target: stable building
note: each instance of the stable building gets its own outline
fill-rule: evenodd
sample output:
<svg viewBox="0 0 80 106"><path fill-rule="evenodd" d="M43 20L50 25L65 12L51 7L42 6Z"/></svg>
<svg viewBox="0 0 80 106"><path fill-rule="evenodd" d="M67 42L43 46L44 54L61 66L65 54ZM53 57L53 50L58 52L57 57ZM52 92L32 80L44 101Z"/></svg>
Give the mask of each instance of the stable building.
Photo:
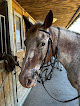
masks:
<svg viewBox="0 0 80 106"><path fill-rule="evenodd" d="M6 0L8 1L4 0L4 1L2 0L0 3L0 106L20 106L22 105L24 101L31 89L24 88L20 83L18 77L19 79L19 74L21 70L20 68L16 67L16 69L12 72L7 75L5 69L4 64L4 60L2 60L1 55L4 52L8 54L10 54L10 53L17 56L17 60L19 61L20 66L21 66L23 59L23 58L25 54L24 40L26 39L26 30L28 30L28 26L26 26L24 21L23 16L29 21L33 24L36 22L31 16L31 15L27 13L27 11L23 8L22 8L20 4L14 0ZM17 87L17 93L16 90L16 85ZM16 72L16 77L14 73Z"/></svg>

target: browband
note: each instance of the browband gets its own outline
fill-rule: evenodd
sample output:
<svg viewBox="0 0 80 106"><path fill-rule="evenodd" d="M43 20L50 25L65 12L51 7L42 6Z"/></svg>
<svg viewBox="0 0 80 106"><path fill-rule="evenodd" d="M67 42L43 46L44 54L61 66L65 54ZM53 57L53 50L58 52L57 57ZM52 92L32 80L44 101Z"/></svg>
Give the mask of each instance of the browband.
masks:
<svg viewBox="0 0 80 106"><path fill-rule="evenodd" d="M46 33L50 35L50 32L45 31L47 30L40 29L38 30Z"/></svg>

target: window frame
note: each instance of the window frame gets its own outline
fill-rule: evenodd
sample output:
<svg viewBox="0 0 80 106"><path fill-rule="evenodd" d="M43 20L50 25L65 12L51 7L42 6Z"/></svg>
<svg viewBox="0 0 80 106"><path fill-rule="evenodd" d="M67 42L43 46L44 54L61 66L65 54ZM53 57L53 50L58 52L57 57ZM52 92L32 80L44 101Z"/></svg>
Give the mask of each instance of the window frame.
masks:
<svg viewBox="0 0 80 106"><path fill-rule="evenodd" d="M18 50L17 49L17 45L16 47L17 43L17 41L16 39L15 50L17 52L24 51L24 43L23 30L23 22L22 24L23 20L22 22L22 16L18 13L14 11L14 18L15 30L15 40L16 38L16 16L20 18L21 22L21 27L20 25L21 29L21 32L20 30L21 34L22 44L21 43L22 47L22 48Z"/></svg>
<svg viewBox="0 0 80 106"><path fill-rule="evenodd" d="M75 31L77 30L69 29L78 21L76 20L80 19L80 15L77 16L79 17L76 17L74 21L68 29L69 30L74 32L80 34L80 32ZM76 27L77 27L77 26L76 25Z"/></svg>
<svg viewBox="0 0 80 106"><path fill-rule="evenodd" d="M72 17L68 23L65 28L68 29L73 25L71 24L75 24L74 23L80 16L80 11L79 13L80 7L80 5L75 12Z"/></svg>

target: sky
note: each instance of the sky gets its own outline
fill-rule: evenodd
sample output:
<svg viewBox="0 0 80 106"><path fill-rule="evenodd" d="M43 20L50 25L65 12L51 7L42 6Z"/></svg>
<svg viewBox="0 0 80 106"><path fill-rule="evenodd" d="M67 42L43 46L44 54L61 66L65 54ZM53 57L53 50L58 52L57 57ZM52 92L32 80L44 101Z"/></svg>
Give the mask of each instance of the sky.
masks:
<svg viewBox="0 0 80 106"><path fill-rule="evenodd" d="M79 17L76 21L76 23L75 21L73 25L72 23L72 25L68 30L74 31L75 32L80 33L80 19Z"/></svg>

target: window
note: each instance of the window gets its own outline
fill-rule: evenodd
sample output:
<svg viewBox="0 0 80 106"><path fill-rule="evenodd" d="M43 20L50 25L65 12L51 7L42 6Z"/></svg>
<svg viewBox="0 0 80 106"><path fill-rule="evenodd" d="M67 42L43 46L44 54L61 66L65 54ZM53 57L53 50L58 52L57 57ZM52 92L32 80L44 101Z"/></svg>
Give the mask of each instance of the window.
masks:
<svg viewBox="0 0 80 106"><path fill-rule="evenodd" d="M80 33L80 19L79 17L76 21L76 23L75 21L69 29L70 30L75 32Z"/></svg>
<svg viewBox="0 0 80 106"><path fill-rule="evenodd" d="M14 13L15 19L15 31L16 43L16 51L22 50L23 48L23 35L22 22L22 16L21 16L17 13L16 12Z"/></svg>

